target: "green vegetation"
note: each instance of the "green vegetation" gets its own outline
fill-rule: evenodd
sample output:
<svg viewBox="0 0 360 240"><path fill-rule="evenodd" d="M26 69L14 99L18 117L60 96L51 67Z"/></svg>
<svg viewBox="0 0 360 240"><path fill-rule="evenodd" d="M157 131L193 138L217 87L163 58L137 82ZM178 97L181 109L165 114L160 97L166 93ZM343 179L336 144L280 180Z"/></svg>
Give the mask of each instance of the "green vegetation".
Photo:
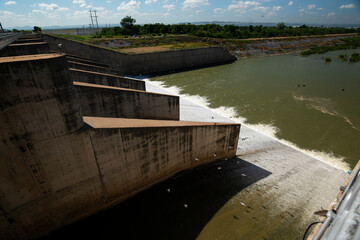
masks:
<svg viewBox="0 0 360 240"><path fill-rule="evenodd" d="M353 53L350 58L349 61L351 63L359 62L360 61L360 57L359 53Z"/></svg>
<svg viewBox="0 0 360 240"><path fill-rule="evenodd" d="M341 62L345 62L349 59L348 58L347 54L340 54L338 57L338 58Z"/></svg>
<svg viewBox="0 0 360 240"><path fill-rule="evenodd" d="M324 61L326 63L330 63L332 61L330 57L326 57Z"/></svg>
<svg viewBox="0 0 360 240"><path fill-rule="evenodd" d="M330 46L315 46L313 47L308 50L301 52L301 54L302 56L306 56L314 54L322 54L331 51L341 50L350 49L355 49L360 47L360 37L351 37L349 38L345 38L340 41L336 42L334 45Z"/></svg>
<svg viewBox="0 0 360 240"><path fill-rule="evenodd" d="M33 31L33 32L38 33L42 31L40 27L36 26L34 26Z"/></svg>
<svg viewBox="0 0 360 240"><path fill-rule="evenodd" d="M251 26L243 26L227 25L223 26L216 24L194 25L196 24L175 24L167 25L160 23L140 25L133 25L137 21L129 16L127 16L121 20L121 27L115 27L102 29L102 30L97 37L111 37L123 35L157 35L172 34L176 35L181 34L185 34L202 37L226 38L231 39L263 38L266 37L279 37L302 36L316 35L335 34L356 33L360 33L360 29L336 28L312 27L304 25L297 27L287 26L282 22L275 27Z"/></svg>

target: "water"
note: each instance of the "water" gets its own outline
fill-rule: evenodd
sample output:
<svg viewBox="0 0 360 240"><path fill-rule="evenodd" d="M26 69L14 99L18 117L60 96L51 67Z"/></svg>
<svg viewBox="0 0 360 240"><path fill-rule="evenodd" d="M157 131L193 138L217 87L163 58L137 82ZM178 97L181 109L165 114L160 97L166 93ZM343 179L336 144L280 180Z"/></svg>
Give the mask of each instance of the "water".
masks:
<svg viewBox="0 0 360 240"><path fill-rule="evenodd" d="M314 55L306 57L295 55L286 55L280 56L239 60L232 64L178 73L152 78L151 81L161 81L165 87L175 87L179 89L181 94L198 95L205 99L211 108L225 107L233 110L235 117L243 119L244 123L270 130L270 135L303 149L329 162L335 162L354 167L360 157L360 79L359 75L360 63L349 64L338 60L337 56L344 53L350 55L357 50L343 50L320 55ZM324 63L324 57L331 57L332 63Z"/></svg>

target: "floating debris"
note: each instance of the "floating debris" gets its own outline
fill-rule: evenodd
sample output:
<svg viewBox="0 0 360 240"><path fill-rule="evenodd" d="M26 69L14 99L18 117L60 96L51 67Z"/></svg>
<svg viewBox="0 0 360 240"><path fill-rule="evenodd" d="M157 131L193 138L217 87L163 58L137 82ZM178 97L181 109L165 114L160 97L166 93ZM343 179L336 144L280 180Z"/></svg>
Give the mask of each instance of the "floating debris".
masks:
<svg viewBox="0 0 360 240"><path fill-rule="evenodd" d="M199 159L197 158L194 159L197 161L199 161Z"/></svg>
<svg viewBox="0 0 360 240"><path fill-rule="evenodd" d="M233 149L233 147L231 146L229 146L229 149Z"/></svg>
<svg viewBox="0 0 360 240"><path fill-rule="evenodd" d="M246 206L242 201L241 204L242 206Z"/></svg>
<svg viewBox="0 0 360 240"><path fill-rule="evenodd" d="M221 167L218 167L218 170L221 170Z"/></svg>
<svg viewBox="0 0 360 240"><path fill-rule="evenodd" d="M170 193L170 188L169 189L168 187L167 192Z"/></svg>
<svg viewBox="0 0 360 240"><path fill-rule="evenodd" d="M216 153L214 153L213 155L215 158L216 154Z"/></svg>
<svg viewBox="0 0 360 240"><path fill-rule="evenodd" d="M184 204L184 208L187 208L189 206L186 204Z"/></svg>
<svg viewBox="0 0 360 240"><path fill-rule="evenodd" d="M240 175L246 177L246 174L242 174Z"/></svg>

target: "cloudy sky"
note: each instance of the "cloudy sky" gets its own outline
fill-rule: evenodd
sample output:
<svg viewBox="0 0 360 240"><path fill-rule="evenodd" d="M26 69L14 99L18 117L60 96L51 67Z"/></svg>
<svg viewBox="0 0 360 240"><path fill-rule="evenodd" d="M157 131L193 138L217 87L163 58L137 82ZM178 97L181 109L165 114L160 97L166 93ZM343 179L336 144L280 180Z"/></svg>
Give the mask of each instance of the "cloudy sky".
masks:
<svg viewBox="0 0 360 240"><path fill-rule="evenodd" d="M252 22L277 22L294 23L341 24L360 24L360 0L262 0L248 1L226 0L113 0L105 1L93 0L0 0L0 21L5 28L10 28L13 26L37 25L41 27L55 25L88 25L90 21L89 14L89 10L97 10L99 24L118 24L124 16L129 15L136 19L139 24L160 22L161 23L196 22L201 21L229 21Z"/></svg>

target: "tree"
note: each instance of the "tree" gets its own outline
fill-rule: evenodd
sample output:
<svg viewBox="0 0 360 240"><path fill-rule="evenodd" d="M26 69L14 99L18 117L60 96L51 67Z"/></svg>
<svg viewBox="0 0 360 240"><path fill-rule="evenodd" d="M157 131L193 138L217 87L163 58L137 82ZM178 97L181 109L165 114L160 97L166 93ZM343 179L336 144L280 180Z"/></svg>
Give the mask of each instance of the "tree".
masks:
<svg viewBox="0 0 360 240"><path fill-rule="evenodd" d="M33 32L36 32L37 33L42 31L40 27L36 26L34 26Z"/></svg>
<svg viewBox="0 0 360 240"><path fill-rule="evenodd" d="M132 29L134 24L137 21L130 16L127 16L123 18L120 23L122 27L126 29L130 29L130 30Z"/></svg>
<svg viewBox="0 0 360 240"><path fill-rule="evenodd" d="M282 30L286 27L284 22L281 22L277 24L277 29L278 27L281 31Z"/></svg>

